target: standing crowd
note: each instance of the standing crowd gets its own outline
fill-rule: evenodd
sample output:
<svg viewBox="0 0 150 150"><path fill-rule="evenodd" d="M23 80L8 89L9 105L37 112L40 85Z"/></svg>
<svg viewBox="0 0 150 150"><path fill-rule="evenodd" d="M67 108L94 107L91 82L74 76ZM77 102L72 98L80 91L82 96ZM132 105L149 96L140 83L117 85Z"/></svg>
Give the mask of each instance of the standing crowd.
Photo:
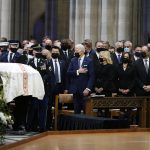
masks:
<svg viewBox="0 0 150 150"><path fill-rule="evenodd" d="M52 41L49 37L44 37L42 43L38 43L35 39L21 41L13 40L8 40L4 37L0 37L0 62L16 63L20 63L28 65L39 71L43 80L45 91L44 99L41 101L34 97L30 96L20 96L14 99L15 103L14 115L15 121L13 128L16 130L25 129L28 131L33 131L37 130L41 132L53 129L53 116L52 109L54 105L55 96L61 93L69 93L73 94L73 107L76 114L84 113L85 107L85 102L89 95L94 93L97 95L103 95L107 97L116 96L150 96L150 58L150 42L143 46L138 45L133 47L131 41L118 41L111 47L108 41L96 41L94 49L92 45L92 40L86 39L79 44L74 45L73 41L69 39L65 39Z"/></svg>

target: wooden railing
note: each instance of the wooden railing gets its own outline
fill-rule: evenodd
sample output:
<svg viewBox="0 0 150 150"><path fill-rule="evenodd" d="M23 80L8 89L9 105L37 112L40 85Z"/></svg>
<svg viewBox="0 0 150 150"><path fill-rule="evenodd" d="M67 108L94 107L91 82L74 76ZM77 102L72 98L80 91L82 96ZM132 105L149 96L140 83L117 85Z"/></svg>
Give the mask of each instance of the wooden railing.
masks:
<svg viewBox="0 0 150 150"><path fill-rule="evenodd" d="M93 114L93 109L96 108L110 108L108 109L115 108L137 108L139 112L140 123L139 121L140 128L141 127L149 127L149 120L150 120L147 116L149 115L150 116L149 106L150 106L149 98L145 97L89 97L86 102L86 108L85 113L92 116Z"/></svg>
<svg viewBox="0 0 150 150"><path fill-rule="evenodd" d="M120 108L137 108L137 109L139 113L139 126L143 128L150 128L150 98L148 97L89 97L86 101L85 114L90 116L94 116L93 108L99 108L103 109L107 108L111 109L116 108L122 109ZM58 105L59 100L59 96L56 96L55 107L55 129L57 129L57 118L59 114ZM72 100L71 101L72 103Z"/></svg>

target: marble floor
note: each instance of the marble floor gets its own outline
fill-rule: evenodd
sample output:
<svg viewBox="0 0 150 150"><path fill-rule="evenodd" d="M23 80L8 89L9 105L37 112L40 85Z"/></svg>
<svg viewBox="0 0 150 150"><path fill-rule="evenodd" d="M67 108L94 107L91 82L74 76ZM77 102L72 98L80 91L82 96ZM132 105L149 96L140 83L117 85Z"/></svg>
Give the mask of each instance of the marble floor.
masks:
<svg viewBox="0 0 150 150"><path fill-rule="evenodd" d="M39 132L32 132L18 131L11 131L7 132L7 133L4 137L4 141L5 145L17 142L21 140L29 138L35 135L39 134Z"/></svg>

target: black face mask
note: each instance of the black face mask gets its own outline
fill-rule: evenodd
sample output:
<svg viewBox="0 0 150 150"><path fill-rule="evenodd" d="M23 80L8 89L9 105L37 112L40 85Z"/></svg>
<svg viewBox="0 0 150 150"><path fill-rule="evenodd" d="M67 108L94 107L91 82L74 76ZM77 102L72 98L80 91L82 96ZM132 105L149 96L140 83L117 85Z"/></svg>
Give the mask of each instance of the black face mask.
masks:
<svg viewBox="0 0 150 150"><path fill-rule="evenodd" d="M61 45L61 49L65 51L69 48L68 47L67 45Z"/></svg>
<svg viewBox="0 0 150 150"><path fill-rule="evenodd" d="M36 53L35 56L37 58L42 58L42 53Z"/></svg>
<svg viewBox="0 0 150 150"><path fill-rule="evenodd" d="M23 55L27 55L27 51L23 51Z"/></svg>
<svg viewBox="0 0 150 150"><path fill-rule="evenodd" d="M99 58L99 60L102 64L103 60L104 62L103 58Z"/></svg>
<svg viewBox="0 0 150 150"><path fill-rule="evenodd" d="M122 63L126 63L125 64L130 62L129 58L122 58Z"/></svg>
<svg viewBox="0 0 150 150"><path fill-rule="evenodd" d="M46 55L42 55L43 60L44 59L47 59Z"/></svg>
<svg viewBox="0 0 150 150"><path fill-rule="evenodd" d="M12 53L16 53L17 52L17 48L10 48L10 49Z"/></svg>
<svg viewBox="0 0 150 150"><path fill-rule="evenodd" d="M97 48L96 51L98 52L105 51L105 48Z"/></svg>
<svg viewBox="0 0 150 150"><path fill-rule="evenodd" d="M31 50L29 50L28 54L33 56L33 51Z"/></svg>
<svg viewBox="0 0 150 150"><path fill-rule="evenodd" d="M147 54L146 56L146 52L141 52L141 56L142 58L146 58Z"/></svg>
<svg viewBox="0 0 150 150"><path fill-rule="evenodd" d="M75 57L79 58L80 57L79 53L74 53Z"/></svg>
<svg viewBox="0 0 150 150"><path fill-rule="evenodd" d="M86 55L89 53L86 51L83 53Z"/></svg>
<svg viewBox="0 0 150 150"><path fill-rule="evenodd" d="M141 53L139 52L135 52L135 56L137 57L141 57Z"/></svg>
<svg viewBox="0 0 150 150"><path fill-rule="evenodd" d="M56 59L59 58L60 55L57 53L52 53L52 58Z"/></svg>
<svg viewBox="0 0 150 150"><path fill-rule="evenodd" d="M118 47L120 48L117 48L117 52L119 53L123 52L124 49L122 47Z"/></svg>
<svg viewBox="0 0 150 150"><path fill-rule="evenodd" d="M51 46L49 45L45 45L45 49L50 50L51 50Z"/></svg>

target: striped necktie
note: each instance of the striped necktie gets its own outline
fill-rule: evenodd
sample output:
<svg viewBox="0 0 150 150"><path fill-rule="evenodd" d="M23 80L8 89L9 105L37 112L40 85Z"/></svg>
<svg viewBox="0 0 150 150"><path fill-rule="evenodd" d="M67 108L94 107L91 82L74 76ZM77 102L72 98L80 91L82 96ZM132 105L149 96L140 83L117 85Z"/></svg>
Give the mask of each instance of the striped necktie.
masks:
<svg viewBox="0 0 150 150"><path fill-rule="evenodd" d="M14 53L10 53L9 62L12 62L13 56L12 58L13 54Z"/></svg>
<svg viewBox="0 0 150 150"><path fill-rule="evenodd" d="M148 61L149 60L145 59L145 65L144 63L147 74L148 72L149 66L148 65Z"/></svg>
<svg viewBox="0 0 150 150"><path fill-rule="evenodd" d="M118 62L121 63L121 55L119 53L118 58Z"/></svg>
<svg viewBox="0 0 150 150"><path fill-rule="evenodd" d="M55 70L54 75L55 73L55 79L56 83L59 83L59 76L58 71L57 60L55 60Z"/></svg>

